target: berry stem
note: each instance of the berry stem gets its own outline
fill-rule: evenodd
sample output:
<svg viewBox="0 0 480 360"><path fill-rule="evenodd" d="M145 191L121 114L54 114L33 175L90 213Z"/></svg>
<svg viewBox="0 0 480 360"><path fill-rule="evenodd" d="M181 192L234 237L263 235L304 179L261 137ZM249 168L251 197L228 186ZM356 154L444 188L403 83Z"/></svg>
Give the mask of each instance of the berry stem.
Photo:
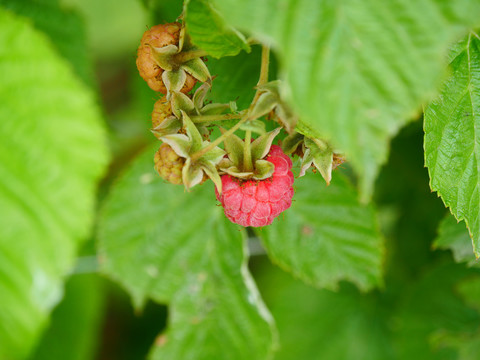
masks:
<svg viewBox="0 0 480 360"><path fill-rule="evenodd" d="M243 112L232 114L210 115L204 115L190 116L190 119L195 123L199 123L217 121L240 119L244 116L246 110L242 111Z"/></svg>
<svg viewBox="0 0 480 360"><path fill-rule="evenodd" d="M269 57L270 51L269 46L265 45L262 45L261 69L259 80L257 84L257 86L263 85L264 84L268 82L269 64Z"/></svg>
<svg viewBox="0 0 480 360"><path fill-rule="evenodd" d="M246 133L244 143L243 165L243 171L248 172L254 171L253 170L252 158L251 153L251 130L247 130Z"/></svg>
<svg viewBox="0 0 480 360"><path fill-rule="evenodd" d="M209 54L203 50L191 50L189 51L181 52L173 56L174 61L179 64L181 64L193 59L201 57L206 56Z"/></svg>

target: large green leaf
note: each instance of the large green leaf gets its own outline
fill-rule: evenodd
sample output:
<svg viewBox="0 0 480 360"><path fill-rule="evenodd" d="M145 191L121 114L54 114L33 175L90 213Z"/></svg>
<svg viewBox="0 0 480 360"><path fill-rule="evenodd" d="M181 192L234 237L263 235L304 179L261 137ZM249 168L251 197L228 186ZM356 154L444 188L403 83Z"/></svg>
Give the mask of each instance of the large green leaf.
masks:
<svg viewBox="0 0 480 360"><path fill-rule="evenodd" d="M335 176L331 185L327 187L320 176L311 173L295 181L295 194L291 208L286 211L271 225L256 232L261 238L271 259L285 269L306 282L315 286L335 288L340 280L352 281L365 291L382 283L382 266L384 250L383 241L378 228L374 210L371 206L361 205L358 201L358 196L344 177L339 174Z"/></svg>
<svg viewBox="0 0 480 360"><path fill-rule="evenodd" d="M472 247L472 242L464 223L462 222L458 222L449 212L441 222L438 229L438 236L435 240L434 247L442 249L450 249L456 262L469 262L473 264L475 262L475 258Z"/></svg>
<svg viewBox="0 0 480 360"><path fill-rule="evenodd" d="M42 1L20 0L0 0L0 5L17 14L28 17L32 20L35 27L44 32L51 38L53 44L61 55L65 57L72 65L76 73L83 81L89 85L93 85L94 81L93 66L92 67L90 52L87 51L86 36L82 20L75 11L61 9L56 0Z"/></svg>
<svg viewBox="0 0 480 360"><path fill-rule="evenodd" d="M2 302L0 309L0 358L16 359L24 357L29 351L37 335L44 325L49 312L61 297L62 278L72 265L78 245L89 233L93 214L96 183L104 168L107 159L100 114L92 95L75 77L66 63L58 57L46 38L35 31L26 21L18 19L9 12L0 9L0 207L0 291Z"/></svg>
<svg viewBox="0 0 480 360"><path fill-rule="evenodd" d="M138 158L113 189L105 205L100 226L100 250L104 271L125 286L132 295L138 307L149 297L160 302L169 302L171 306L170 330L158 342L153 354L153 358L184 359L265 359L272 349L272 322L257 293L246 266L245 242L244 235L240 228L226 220L220 207L216 206L214 191L211 183L196 187L192 193L186 193L183 187L165 183L153 169L153 147Z"/></svg>
<svg viewBox="0 0 480 360"><path fill-rule="evenodd" d="M467 27L478 21L480 2L468 0L449 1L431 0L386 1L378 0L317 1L303 0L215 0L216 5L230 24L270 42L276 51L292 92L294 106L301 118L300 129L308 134L325 136L337 147L346 152L347 157L360 175L360 185L365 197L371 193L378 166L386 161L389 139L410 119L418 115L421 103L430 97L443 72L442 57L450 42L463 34Z"/></svg>
<svg viewBox="0 0 480 360"><path fill-rule="evenodd" d="M185 19L188 33L191 37L194 44L206 51L212 56L218 58L225 56L230 56L238 54L242 50L250 51L250 47L247 43L243 35L225 23L224 19L220 16L209 0L185 0Z"/></svg>
<svg viewBox="0 0 480 360"><path fill-rule="evenodd" d="M480 103L480 39L476 33L471 32L466 39L456 45L451 54L451 66L452 74L445 84L440 97L431 103L425 111L424 127L425 131L425 161L429 171L431 188L436 191L458 220L465 220L473 241L475 255L480 256L480 170L479 166L480 156L480 117L478 110Z"/></svg>

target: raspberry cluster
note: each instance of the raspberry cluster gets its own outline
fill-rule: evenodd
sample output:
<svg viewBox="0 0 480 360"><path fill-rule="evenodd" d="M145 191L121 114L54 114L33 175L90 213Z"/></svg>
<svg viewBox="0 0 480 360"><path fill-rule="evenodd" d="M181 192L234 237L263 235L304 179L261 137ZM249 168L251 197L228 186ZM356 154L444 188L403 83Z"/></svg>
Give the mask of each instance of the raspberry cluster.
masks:
<svg viewBox="0 0 480 360"><path fill-rule="evenodd" d="M261 71L254 99L247 109L238 111L234 102L219 104L205 101L212 85L212 78L204 61L205 52L195 47L181 23L174 22L155 26L145 32L138 48L137 65L140 75L152 89L164 95L155 103L151 118L153 133L162 143L154 158L155 169L163 179L173 184L182 184L187 190L209 179L214 182L216 197L223 207L226 217L239 225L257 227L270 225L280 214L291 206L294 193L291 155L297 154L301 159L300 176L313 166L320 172L328 184L334 167L343 162L343 158L321 139L307 137L295 131L298 118L284 100L281 80L268 81L268 69L269 49L263 45ZM287 133L281 147L272 143L281 130ZM264 121L272 120L280 125L274 130L266 133ZM214 126L220 130L221 135L215 139L210 139ZM244 140L236 135L237 130L244 130ZM230 127L226 129L222 126L224 120L229 120ZM223 148L218 147L223 142Z"/></svg>

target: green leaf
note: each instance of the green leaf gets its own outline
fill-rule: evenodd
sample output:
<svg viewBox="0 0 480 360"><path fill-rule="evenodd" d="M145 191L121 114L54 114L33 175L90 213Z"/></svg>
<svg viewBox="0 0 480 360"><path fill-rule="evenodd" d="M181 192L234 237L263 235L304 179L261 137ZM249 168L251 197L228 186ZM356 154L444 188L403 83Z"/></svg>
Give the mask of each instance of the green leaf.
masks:
<svg viewBox="0 0 480 360"><path fill-rule="evenodd" d="M244 233L226 219L221 208L216 205L214 190L210 183L197 187L187 194L182 187L173 186L162 181L153 169L153 149L149 149L138 158L114 187L104 206L99 228L100 250L104 271L128 289L137 307L142 305L148 297L160 302L170 302L172 309L170 328L165 336L160 339L154 352L154 358L189 359L221 359L227 354L229 359L266 359L272 348L272 322L258 295L247 269ZM166 339L166 346L159 346Z"/></svg>
<svg viewBox="0 0 480 360"><path fill-rule="evenodd" d="M439 98L432 102L425 111L424 127L425 133L425 162L429 172L431 188L440 195L446 206L450 207L452 212L458 220L465 220L473 241L473 245L476 256L480 256L480 194L478 190L480 183L480 169L478 164L480 160L479 128L480 118L478 111L480 104L480 40L475 32L472 32L452 50L450 67L452 71L452 75L446 82Z"/></svg>
<svg viewBox="0 0 480 360"><path fill-rule="evenodd" d="M210 55L216 58L227 56L232 56L237 54L243 50L249 52L250 48L244 36L232 27L227 25L209 0L185 0L185 19L188 33L191 37L194 44L205 51Z"/></svg>
<svg viewBox="0 0 480 360"><path fill-rule="evenodd" d="M95 83L93 67L91 61L90 52L87 51L87 41L83 22L77 12L60 8L58 1L46 1L16 0L0 0L0 5L9 10L19 15L29 17L37 29L42 31L51 38L53 44L60 54L71 63L76 73L86 84L91 85Z"/></svg>
<svg viewBox="0 0 480 360"><path fill-rule="evenodd" d="M464 334L472 334L478 331L478 324L480 320L480 314L460 297L456 288L464 281L476 279L478 281L480 273L478 269L465 267L459 264L448 264L438 266L422 275L412 288L404 293L405 299L398 308L395 321L396 337L396 346L398 350L398 359L422 359L426 360L449 359L457 359L457 356L447 356L449 350L444 348L451 344L443 338L444 333L456 336Z"/></svg>
<svg viewBox="0 0 480 360"><path fill-rule="evenodd" d="M330 186L326 187L321 177L315 174L307 174L306 176L296 180L295 185L296 192L291 208L270 226L261 229L257 233L262 240L271 259L281 267L310 284L318 287L336 288L339 280L348 280L354 282L360 289L365 290L382 284L382 266L384 250L383 240L379 232L373 207L359 204L356 193L351 187L347 180L338 174Z"/></svg>
<svg viewBox="0 0 480 360"><path fill-rule="evenodd" d="M215 4L230 24L251 33L266 42L270 42L277 53L292 94L292 105L300 117L299 131L312 138L324 138L336 148L343 151L360 176L360 187L365 199L371 194L379 166L387 160L388 142L408 120L417 116L422 103L430 97L442 75L444 66L442 57L451 42L464 33L468 27L477 23L480 10L480 2L468 0L449 1L429 0L388 1L374 0L320 1L298 0L216 0Z"/></svg>
<svg viewBox="0 0 480 360"><path fill-rule="evenodd" d="M472 247L472 242L464 223L463 222L459 223L452 215L448 213L441 222L438 229L438 236L435 240L433 246L440 249L450 249L456 262L468 262L472 264L475 263L475 258Z"/></svg>
<svg viewBox="0 0 480 360"><path fill-rule="evenodd" d="M97 274L84 274L72 276L66 284L65 296L61 303L55 309L52 314L51 323L34 352L32 357L28 360L64 360L67 355L69 360L79 360L94 359L95 352L100 335L102 312L104 305L104 293L101 281Z"/></svg>
<svg viewBox="0 0 480 360"><path fill-rule="evenodd" d="M208 60L208 65L210 72L214 78L212 82L212 88L209 97L214 102L223 103L227 103L235 99L240 110L246 109L250 104L253 99L255 92L254 87L256 86L260 72L261 51L258 46L253 48L251 53L247 54L243 52L234 57L228 57L218 60L213 58Z"/></svg>
<svg viewBox="0 0 480 360"><path fill-rule="evenodd" d="M36 32L28 22L16 18L11 12L0 9L0 124L0 207L2 214L0 218L0 292L2 300L0 311L0 358L16 359L24 357L30 350L45 322L50 311L62 297L62 277L71 269L79 243L89 234L93 214L97 181L102 173L107 161L107 155L100 113L93 96L76 78L67 64L56 55L51 45L44 36Z"/></svg>
<svg viewBox="0 0 480 360"><path fill-rule="evenodd" d="M354 359L377 360L393 360L393 345L391 339L392 333L386 313L392 307L387 307L379 301L376 293L362 294L351 285L344 283L337 292L315 289L295 280L287 274L270 265L260 267L259 284L268 306L271 310L278 326L281 347L275 357L276 360L306 359L311 360L350 360Z"/></svg>
<svg viewBox="0 0 480 360"><path fill-rule="evenodd" d="M270 331L267 321L271 322L271 317L263 305L247 268L245 243L242 232L222 217L211 231L211 239L205 244L204 255L198 259L202 270L185 275L183 287L173 297L169 324L170 328L157 344L152 353L152 359L189 359L200 360L223 359L257 359L261 360L271 358L271 338L267 335ZM256 303L258 310L253 307Z"/></svg>

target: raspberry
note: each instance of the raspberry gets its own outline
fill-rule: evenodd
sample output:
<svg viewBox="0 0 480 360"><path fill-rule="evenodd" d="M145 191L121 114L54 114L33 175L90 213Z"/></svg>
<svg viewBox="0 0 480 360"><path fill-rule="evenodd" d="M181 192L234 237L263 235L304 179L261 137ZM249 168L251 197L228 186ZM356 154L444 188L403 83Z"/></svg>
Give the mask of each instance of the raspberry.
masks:
<svg viewBox="0 0 480 360"><path fill-rule="evenodd" d="M167 94L167 90L162 79L163 70L154 59L152 47L159 48L169 45L178 45L181 27L181 25L177 23L168 23L154 26L145 32L141 40L141 43L137 51L137 57L136 64L139 71L140 75L147 83L152 90ZM187 74L186 82L180 92L187 93L192 90L197 80L189 74Z"/></svg>
<svg viewBox="0 0 480 360"><path fill-rule="evenodd" d="M294 192L293 187L294 177L291 171L292 165L291 159L285 155L279 146L272 145L269 153L265 159L274 164L275 168L272 177L262 180L249 180L243 181L226 174L221 176L223 192L221 196L216 192L217 199L219 200L224 208L225 214L231 221L240 225L245 226L259 227L271 224L276 217L282 212L290 207Z"/></svg>
<svg viewBox="0 0 480 360"><path fill-rule="evenodd" d="M155 102L154 107L152 114L152 127L155 128L159 125L167 118L172 115L171 105L169 101L167 101L164 99L160 99Z"/></svg>
<svg viewBox="0 0 480 360"><path fill-rule="evenodd" d="M177 155L173 149L167 143L163 143L155 154L154 161L155 165L155 169L159 174L163 178L169 182L173 184L182 184L182 170L185 163L185 159Z"/></svg>

